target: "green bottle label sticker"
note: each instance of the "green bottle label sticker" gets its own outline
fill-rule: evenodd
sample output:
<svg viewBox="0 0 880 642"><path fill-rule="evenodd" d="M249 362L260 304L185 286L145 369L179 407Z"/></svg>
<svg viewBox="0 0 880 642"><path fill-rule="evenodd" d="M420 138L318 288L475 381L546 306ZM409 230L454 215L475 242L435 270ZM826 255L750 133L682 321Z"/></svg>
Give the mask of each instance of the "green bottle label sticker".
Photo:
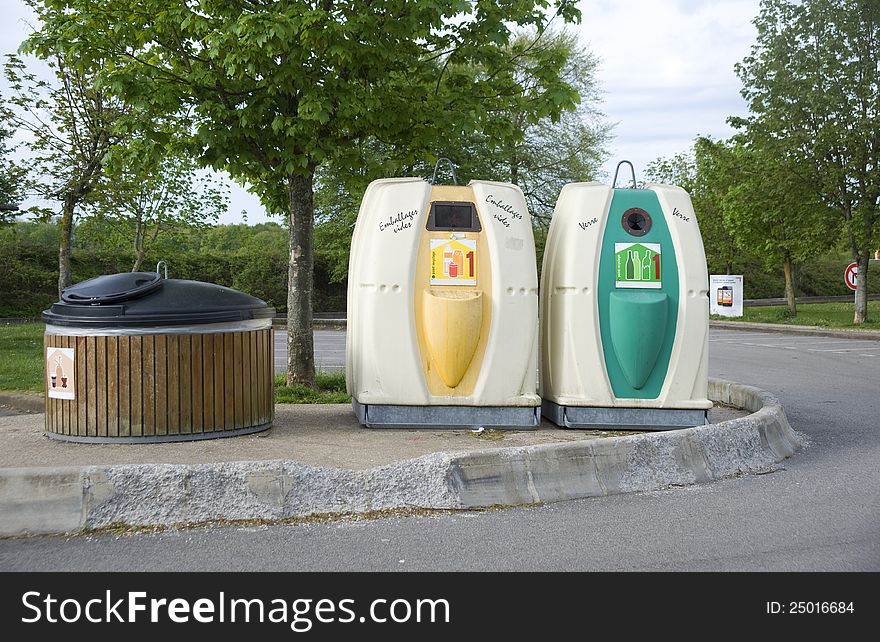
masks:
<svg viewBox="0 0 880 642"><path fill-rule="evenodd" d="M661 247L659 243L615 243L615 261L616 279L615 288L648 288L657 289L661 288Z"/></svg>

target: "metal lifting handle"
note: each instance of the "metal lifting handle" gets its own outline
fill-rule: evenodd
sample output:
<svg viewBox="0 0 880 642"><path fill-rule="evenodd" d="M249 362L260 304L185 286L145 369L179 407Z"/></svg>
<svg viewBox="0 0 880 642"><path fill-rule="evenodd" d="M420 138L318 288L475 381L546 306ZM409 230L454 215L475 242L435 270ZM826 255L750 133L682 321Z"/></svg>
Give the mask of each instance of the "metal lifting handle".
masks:
<svg viewBox="0 0 880 642"><path fill-rule="evenodd" d="M455 172L455 165L450 159L442 157L437 160L434 170L431 183L436 184L437 175L440 163L445 160L449 165L452 176L453 182L456 186L458 183L457 178Z"/></svg>
<svg viewBox="0 0 880 642"><path fill-rule="evenodd" d="M615 188L617 183L618 173L621 165L626 164L630 166L632 173L632 185L633 189L638 189L635 175L634 166L630 161L626 160L621 160L618 164L616 168L612 185L612 188Z"/></svg>
<svg viewBox="0 0 880 642"><path fill-rule="evenodd" d="M160 267L164 267L164 279L168 280L168 269L166 261L162 260L160 260L157 264L156 269L156 273L161 275L160 271Z"/></svg>

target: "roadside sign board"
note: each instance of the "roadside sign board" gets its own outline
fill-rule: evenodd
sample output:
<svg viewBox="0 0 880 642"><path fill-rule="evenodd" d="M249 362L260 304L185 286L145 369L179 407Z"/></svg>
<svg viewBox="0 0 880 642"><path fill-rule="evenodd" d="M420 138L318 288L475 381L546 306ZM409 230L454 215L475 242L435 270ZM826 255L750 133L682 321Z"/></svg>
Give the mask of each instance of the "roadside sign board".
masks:
<svg viewBox="0 0 880 642"><path fill-rule="evenodd" d="M710 304L710 314L728 317L743 317L743 275L710 275L710 286L709 290Z"/></svg>
<svg viewBox="0 0 880 642"><path fill-rule="evenodd" d="M857 263L853 262L846 268L845 275L845 282L848 288L854 291L857 289L856 281L859 270Z"/></svg>

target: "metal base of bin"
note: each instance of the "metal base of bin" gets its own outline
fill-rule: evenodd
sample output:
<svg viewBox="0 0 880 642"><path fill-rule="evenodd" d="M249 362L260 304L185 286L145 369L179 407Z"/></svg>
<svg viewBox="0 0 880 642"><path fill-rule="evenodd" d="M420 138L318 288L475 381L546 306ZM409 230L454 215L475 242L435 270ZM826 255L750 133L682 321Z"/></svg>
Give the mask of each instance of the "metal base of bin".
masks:
<svg viewBox="0 0 880 642"><path fill-rule="evenodd" d="M710 409L678 409L599 407L563 406L550 401L543 401L542 414L561 428L589 428L600 427L605 429L642 431L678 429L702 425L710 423Z"/></svg>
<svg viewBox="0 0 880 642"><path fill-rule="evenodd" d="M125 436L113 437L66 435L46 431L44 435L53 440L82 443L121 444L159 443L180 442L223 438L251 434L266 431L272 426L272 422L256 426L230 430L222 430L199 433L139 436Z"/></svg>
<svg viewBox="0 0 880 642"><path fill-rule="evenodd" d="M352 399L352 405L359 421L366 428L441 429L472 429L481 427L503 429L534 430L539 426L541 418L541 407L428 406L417 406L366 404L359 403L356 399Z"/></svg>

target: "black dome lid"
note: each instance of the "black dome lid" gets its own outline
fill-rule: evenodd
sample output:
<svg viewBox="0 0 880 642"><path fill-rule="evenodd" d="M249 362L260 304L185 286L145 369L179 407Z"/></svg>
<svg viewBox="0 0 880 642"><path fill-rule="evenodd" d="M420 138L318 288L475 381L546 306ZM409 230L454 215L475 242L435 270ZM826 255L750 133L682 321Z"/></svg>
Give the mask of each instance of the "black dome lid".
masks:
<svg viewBox="0 0 880 642"><path fill-rule="evenodd" d="M156 273L123 273L98 277L80 283L64 290L60 301L41 314L46 323L62 326L102 328L173 326L245 321L273 317L276 310L260 299L227 287L203 282L173 279L162 279Z"/></svg>
<svg viewBox="0 0 880 642"><path fill-rule="evenodd" d="M63 302L76 304L81 303L89 304L102 303L110 303L132 299L150 292L161 287L161 279L159 274L155 272L130 272L97 277L75 284L65 289L60 296Z"/></svg>

